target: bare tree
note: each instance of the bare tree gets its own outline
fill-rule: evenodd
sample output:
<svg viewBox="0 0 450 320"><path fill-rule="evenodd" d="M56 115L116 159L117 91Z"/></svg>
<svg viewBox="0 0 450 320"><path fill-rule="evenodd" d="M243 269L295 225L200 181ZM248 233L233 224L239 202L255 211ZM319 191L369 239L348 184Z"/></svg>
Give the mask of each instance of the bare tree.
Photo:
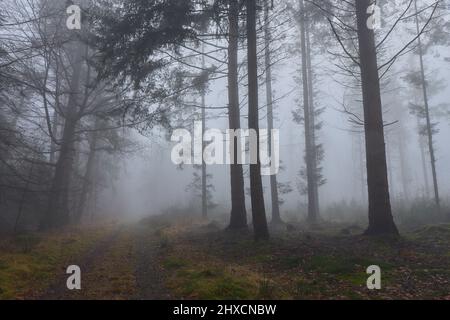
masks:
<svg viewBox="0 0 450 320"><path fill-rule="evenodd" d="M257 51L257 40L256 25L257 11L256 0L246 0L247 10L247 23L248 59L248 87L249 111L248 119L249 123L249 129L255 130L257 139L257 159L256 164L250 164L251 197L253 222L255 237L256 240L267 240L269 236L264 202L264 198L261 173L261 165L259 151L259 145L260 137L259 133L258 90Z"/></svg>

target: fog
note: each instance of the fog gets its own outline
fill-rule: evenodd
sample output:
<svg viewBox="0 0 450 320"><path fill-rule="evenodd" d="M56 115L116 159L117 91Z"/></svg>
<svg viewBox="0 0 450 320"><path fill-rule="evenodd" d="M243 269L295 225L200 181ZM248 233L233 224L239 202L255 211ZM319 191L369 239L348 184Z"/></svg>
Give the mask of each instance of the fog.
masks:
<svg viewBox="0 0 450 320"><path fill-rule="evenodd" d="M342 85L348 78L340 76L330 79L326 76L335 70L325 54L314 57L315 65L321 74L318 90L318 102L326 109L320 117L324 124L319 137L326 151L323 165L326 184L320 188L320 204L324 208L344 202L361 204L365 208L367 201L367 186L365 181L361 181L361 174L365 177L365 166L361 167L361 156L365 160L360 148L364 141L363 128L354 128L343 109L342 102L350 90ZM173 207L187 208L193 204L199 205L201 200L186 189L192 181L193 166L186 165L181 169L171 162L171 149L175 144L163 139L154 142L150 141L160 132L158 128L150 139L134 132L133 137L143 145L144 149L138 153L122 157L123 169L117 184L122 211L128 215L141 217L150 214L158 214ZM386 87L383 92L385 116L391 122L399 121L387 128L387 141L390 190L394 203L405 200L404 185L402 181L402 165L398 149L399 143L395 136L400 127L404 128L405 165L404 169L408 186L406 196L411 206L415 199L432 199L431 169L426 151L426 173L424 173L418 135L417 118L411 114L408 105L411 100L407 86L400 82L394 88ZM292 192L284 196L285 202L282 207L283 212L301 212L307 200L306 195L300 193L297 186L299 179L298 174L304 163L304 130L301 125L294 122L292 112L299 109L298 100L301 96L301 88L294 79L301 68L301 59L294 55L275 65L276 81L274 85L275 97L281 97L276 103L276 118L275 127L280 130L280 159L284 168L279 175L280 182L290 182L293 188ZM450 134L450 120L436 115L432 118L438 125L438 132L435 136L435 146L437 154L437 170L439 174L439 186L443 201L448 203L450 199L450 150L447 145ZM220 213L225 214L230 210L229 166L216 165L206 168L213 176L211 183L215 186L214 200L219 206ZM436 79L447 79L450 71L449 63L439 57L446 57L447 48L437 48L434 54L426 57L427 75ZM226 82L216 81L211 84L206 100L209 108L222 108L227 106ZM223 111L207 110L207 126L225 131L229 127ZM390 77L401 79L419 59L411 54L400 59ZM446 88L429 99L432 106L447 104L450 99L450 91ZM265 178L266 207L270 208L269 178ZM261 127L265 128L265 117L261 117ZM357 94L349 98L360 102ZM264 87L260 94L264 98ZM265 106L266 102L262 99L261 104Z"/></svg>
<svg viewBox="0 0 450 320"><path fill-rule="evenodd" d="M213 317L221 309L261 314L269 300L340 299L449 299L450 231L450 14L448 0L79 0L0 0L0 299L181 300L180 304L157 304L166 315ZM214 308L189 306L190 300L210 300ZM235 301L264 300L264 304L241 306ZM213 305L217 300L234 300L231 304Z"/></svg>
<svg viewBox="0 0 450 320"><path fill-rule="evenodd" d="M174 208L196 211L202 204L201 192L192 183L198 169L191 165L175 165L170 157L175 143L169 138L175 129L182 128L191 130L195 121L201 121L201 109L205 110L206 129L218 129L225 133L229 126L229 81L227 77L228 39L218 36L199 35L195 41L187 38L175 48L156 46L150 58L167 64L143 76L140 72L149 66L139 64L140 59L129 55L108 57L116 39L105 28L102 6L93 8L90 29L78 33L56 32L55 36L75 43L55 49L44 40L50 36L51 24L44 16L31 23L19 23L27 17L47 11L56 18L61 8L52 2L44 2L40 13L33 5L11 0L3 3L7 12L1 34L5 55L4 79L15 79L11 86L3 84L2 99L7 124L25 134L26 144L39 144L38 154L27 157L59 166L58 152L63 152L63 132L68 126L62 118L67 117L61 105L73 103L69 95L60 91L72 83L60 77L61 67L69 68L79 49L72 36L97 36L101 46L86 51L101 62L96 67L97 83L85 98L87 102L74 124L80 131L75 133L73 161L64 165L73 166L73 172L65 172L61 164L61 179L49 172L50 180L43 184L45 197L60 183L72 184L73 193L81 192L82 205L87 200L90 211L132 220L169 211ZM330 219L334 219L333 209L351 207L362 217L366 216L368 195L363 105L360 74L350 58L356 48L352 38L339 39L339 32L334 35L320 7L307 7L313 17L307 33L308 58L302 61L302 29L297 2L279 3L270 13L270 20L259 13L257 25L257 55L259 127L264 130L268 125L268 106L273 104L273 129L279 130L281 170L277 176L280 192L282 214L302 219L307 215L308 187L305 183L305 171L316 170L320 211ZM390 197L395 211L413 206L416 202L429 203L435 198L427 133L432 135L438 185L442 202L448 205L450 194L450 164L448 103L450 96L448 85L449 68L448 43L439 32L440 26L449 24L446 7L433 11L429 2L419 3L418 26L425 28L417 39L414 10L409 6L410 16L404 22L395 6L406 6L401 2L383 3L380 26L374 32L379 43L378 54ZM213 214L226 216L231 209L230 165L207 165L207 169ZM244 23L240 20L237 59L240 121L242 130L248 127L249 94L247 45L244 39ZM424 133L424 111L414 114L412 106L423 108L424 95L414 79L420 72L419 47L422 52L431 124ZM303 70L309 65L310 115L314 127L305 131ZM26 169L19 168L4 183L5 188L32 188L23 184ZM263 175L265 205L269 217L271 209L271 179ZM17 194L13 192L14 204L7 210L6 220L13 224L16 208L24 211ZM101 131L102 149L89 153L93 132ZM307 168L307 139L314 148L314 169ZM245 191L251 189L248 165L244 165ZM77 206L77 196L69 195L64 206ZM270 70L272 101L268 101L267 74ZM63 61L55 62L46 55L53 50ZM45 200L39 197L39 214L45 214ZM264 56L273 60L271 66L264 65ZM86 64L85 74L92 77L90 65ZM250 193L246 192L247 207L251 208ZM38 28L44 21L49 22L47 29ZM13 166L5 156L5 168ZM82 181L96 180L91 187ZM88 166L90 158L96 166ZM22 35L19 42L14 35ZM209 27L213 31L215 27L213 22ZM339 26L339 19L332 22Z"/></svg>

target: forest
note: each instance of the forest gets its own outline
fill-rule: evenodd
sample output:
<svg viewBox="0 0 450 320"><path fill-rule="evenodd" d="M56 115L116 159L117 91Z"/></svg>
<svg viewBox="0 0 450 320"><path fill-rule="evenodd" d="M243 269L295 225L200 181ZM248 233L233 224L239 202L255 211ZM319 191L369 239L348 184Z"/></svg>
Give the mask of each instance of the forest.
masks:
<svg viewBox="0 0 450 320"><path fill-rule="evenodd" d="M0 300L450 300L450 2L446 0L0 0Z"/></svg>

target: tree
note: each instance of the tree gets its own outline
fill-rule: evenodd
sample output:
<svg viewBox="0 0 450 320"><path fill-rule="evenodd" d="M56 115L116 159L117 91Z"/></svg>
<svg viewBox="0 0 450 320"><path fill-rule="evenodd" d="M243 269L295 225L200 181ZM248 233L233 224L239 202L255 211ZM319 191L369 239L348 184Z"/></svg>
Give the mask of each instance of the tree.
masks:
<svg viewBox="0 0 450 320"><path fill-rule="evenodd" d="M269 233L267 223L264 200L263 188L261 174L261 165L259 151L259 143L260 139L259 128L258 95L257 47L257 38L256 25L257 11L256 0L246 0L247 10L247 34L248 50L247 54L248 64L248 103L249 113L248 117L249 129L255 130L257 141L257 159L256 163L250 165L251 202L252 204L252 214L254 231L256 240L265 240L269 239Z"/></svg>
<svg viewBox="0 0 450 320"><path fill-rule="evenodd" d="M365 134L369 211L369 227L366 233L370 235L385 234L399 234L393 219L390 198L387 167L384 128L390 124L383 123L383 114L381 98L380 81L391 69L395 62L404 54L426 29L433 18L437 8L439 0L429 7L431 13L427 21L417 35L411 39L393 55L378 65L378 52L382 52L395 30L401 22L405 20L415 0L408 0L385 34L380 36L381 40L375 43L376 18L379 13L377 8L373 6L373 1L365 0L352 3L346 2L326 2L327 6L317 5L328 15L332 14L333 18L327 17L333 33L344 53L335 55L339 60L344 62L339 68L351 77L360 81L363 95L363 101L364 119L359 119L357 115L351 114L354 122L364 126ZM347 13L356 11L356 28L352 26L354 16ZM353 71L356 65L360 70L359 75ZM354 42L356 32L357 43ZM410 17L414 17L413 13Z"/></svg>
<svg viewBox="0 0 450 320"><path fill-rule="evenodd" d="M238 70L238 56L239 34L239 18L240 10L238 0L230 0L228 10L229 35L228 38L228 110L229 128L232 130L237 130L241 128L239 95ZM233 137L232 146L233 144L233 164L230 165L231 192L232 210L231 208L229 230L238 230L247 228L247 216L245 204L245 195L243 169L242 165L238 163L238 137Z"/></svg>
<svg viewBox="0 0 450 320"><path fill-rule="evenodd" d="M302 120L305 128L305 156L306 168L301 174L306 179L306 190L308 197L308 222L313 224L317 222L320 216L319 207L319 194L318 190L319 186L322 182L318 161L323 158L321 146L316 144L316 125L315 121L316 111L314 105L313 74L311 64L310 25L310 21L303 0L299 0L300 8L300 15L299 20L301 44L302 70L303 102L303 116Z"/></svg>
<svg viewBox="0 0 450 320"><path fill-rule="evenodd" d="M369 18L368 9L371 4L371 0L356 0L355 3L357 22L357 31L359 47L359 62L361 73L361 78L363 98L364 118L366 141L366 151L367 173L369 200L369 227L365 234L371 235L386 234L399 234L393 219L390 200L388 180L383 115L381 101L380 84L374 34L373 29L368 29L367 22Z"/></svg>
<svg viewBox="0 0 450 320"><path fill-rule="evenodd" d="M78 115L79 110L81 85L81 71L84 63L83 54L83 46L76 42L73 47L74 51L71 78L69 84L69 98L65 115L65 120L60 145L59 156L55 166L55 171L52 183L47 212L41 223L41 230L47 230L63 226L69 223L70 219L69 210L69 190L74 158L76 132L77 126L79 120Z"/></svg>
<svg viewBox="0 0 450 320"><path fill-rule="evenodd" d="M272 155L272 131L274 128L274 106L272 84L272 70L271 43L272 37L271 35L269 13L270 9L268 0L264 0L264 33L265 55L266 86L267 120L269 136L268 135L269 151ZM272 210L272 224L283 224L280 213L280 201L279 197L277 175L270 175L270 187Z"/></svg>
<svg viewBox="0 0 450 320"><path fill-rule="evenodd" d="M208 216L208 184L207 179L208 177L206 165L205 161L203 159L201 167L202 176L201 178L202 202L202 216L205 220ZM205 132L206 128L206 83L202 83L200 91L201 99L201 112L202 132ZM205 61L204 48L204 44L202 47L202 69L206 69ZM205 148L205 143L203 140L202 145L202 150L206 149Z"/></svg>
<svg viewBox="0 0 450 320"><path fill-rule="evenodd" d="M137 0L126 1L118 0L116 6L105 11L105 5L100 6L99 13L95 25L101 60L99 64L101 76L115 78L124 81L131 80L137 88L147 80L152 81L151 76L164 66L164 60L159 59L158 52L163 49L176 52L180 44L189 39L195 39L196 32L202 29L205 19L209 19L209 13L198 7L198 1L192 0L181 1L177 0L169 0L162 3L158 0L145 1Z"/></svg>
<svg viewBox="0 0 450 320"><path fill-rule="evenodd" d="M434 138L433 136L434 132L433 125L431 120L428 94L427 81L425 74L424 53L422 43L421 33L419 25L419 14L417 4L417 0L414 0L415 16L415 20L417 35L418 54L419 58L420 66L420 86L422 87L423 99L423 109L424 115L426 122L426 134L432 172L433 186L435 203L438 209L440 208L440 201L439 190L436 166L436 160L434 142Z"/></svg>

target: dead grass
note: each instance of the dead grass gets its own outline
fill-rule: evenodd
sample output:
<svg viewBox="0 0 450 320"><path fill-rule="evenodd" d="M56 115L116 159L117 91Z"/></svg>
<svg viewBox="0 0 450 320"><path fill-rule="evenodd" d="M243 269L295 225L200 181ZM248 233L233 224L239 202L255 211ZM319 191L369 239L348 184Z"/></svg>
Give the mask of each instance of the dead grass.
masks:
<svg viewBox="0 0 450 320"><path fill-rule="evenodd" d="M112 226L106 225L102 227L73 228L55 233L48 233L44 234L36 233L24 234L2 240L0 243L0 299L23 299L37 295L50 285L53 279L55 274L61 273L75 258L81 255L85 252L95 243L111 231Z"/></svg>
<svg viewBox="0 0 450 320"><path fill-rule="evenodd" d="M250 234L238 236L215 230L209 231L205 225L194 224L189 226L183 225L172 225L162 229L159 234L166 244L164 266L168 276L168 284L177 298L192 299L450 299L450 225L445 225L426 227L397 239L368 238L354 235L345 235L333 229L323 229L314 233L294 232L277 234L269 243L255 243ZM367 277L366 270L369 265L377 265L381 267L383 289L379 291L369 291L366 286Z"/></svg>
<svg viewBox="0 0 450 320"><path fill-rule="evenodd" d="M135 269L136 261L135 240L132 229L128 228L125 230L121 230L119 234L113 241L107 250L95 257L88 270L83 273L82 290L67 293L66 299L110 300L126 300L137 296Z"/></svg>

